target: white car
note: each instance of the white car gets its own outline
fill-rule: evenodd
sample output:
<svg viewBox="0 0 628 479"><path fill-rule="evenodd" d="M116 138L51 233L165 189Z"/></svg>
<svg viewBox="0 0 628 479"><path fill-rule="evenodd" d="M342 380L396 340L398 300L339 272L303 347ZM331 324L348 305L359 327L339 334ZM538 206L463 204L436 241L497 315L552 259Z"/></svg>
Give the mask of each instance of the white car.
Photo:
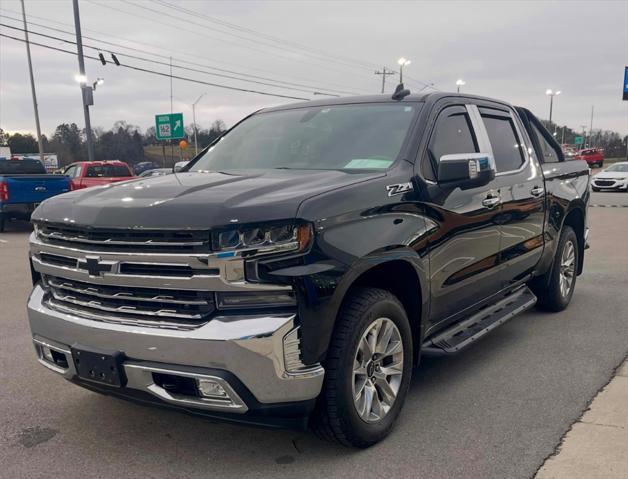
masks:
<svg viewBox="0 0 628 479"><path fill-rule="evenodd" d="M628 162L619 162L612 165L593 176L592 183L592 187L593 191L608 190L619 190L628 191Z"/></svg>

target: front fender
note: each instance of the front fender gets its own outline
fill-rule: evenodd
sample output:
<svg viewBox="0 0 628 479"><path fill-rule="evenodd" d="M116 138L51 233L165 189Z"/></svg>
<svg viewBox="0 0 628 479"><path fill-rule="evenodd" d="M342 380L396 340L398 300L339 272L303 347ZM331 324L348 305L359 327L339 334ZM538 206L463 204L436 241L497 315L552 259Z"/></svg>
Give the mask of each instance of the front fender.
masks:
<svg viewBox="0 0 628 479"><path fill-rule="evenodd" d="M426 222L423 216L410 210L407 203L404 208L392 208L372 214L346 215L316 223L316 241L307 265L303 267L304 275L291 275L297 296L302 333L301 342L303 361L307 364L324 361L338 313L348 292L365 273L383 264L395 261L410 264L417 277L422 290L415 293L422 298L421 309L422 317L426 317L429 294L428 267L427 258L419 256L416 247L426 236ZM317 265L316 272L312 272L312 262Z"/></svg>

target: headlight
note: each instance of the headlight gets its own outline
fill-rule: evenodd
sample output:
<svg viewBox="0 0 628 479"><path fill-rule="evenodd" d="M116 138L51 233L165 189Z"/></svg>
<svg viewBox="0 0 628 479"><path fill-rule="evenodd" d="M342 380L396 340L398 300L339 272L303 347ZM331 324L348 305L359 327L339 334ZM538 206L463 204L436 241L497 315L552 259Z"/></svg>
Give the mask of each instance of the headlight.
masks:
<svg viewBox="0 0 628 479"><path fill-rule="evenodd" d="M215 232L212 236L212 246L214 251L218 253L225 253L230 252L234 254L238 252L248 255L265 254L277 252L302 251L306 249L312 238L312 227L308 224L291 224L274 224L258 226L242 227L237 229Z"/></svg>

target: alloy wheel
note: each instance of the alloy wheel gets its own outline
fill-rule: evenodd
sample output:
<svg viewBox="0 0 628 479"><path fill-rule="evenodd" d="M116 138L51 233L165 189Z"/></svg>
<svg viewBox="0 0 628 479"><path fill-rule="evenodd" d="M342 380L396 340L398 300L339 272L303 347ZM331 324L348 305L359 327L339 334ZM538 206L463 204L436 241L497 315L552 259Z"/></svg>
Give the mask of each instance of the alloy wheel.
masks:
<svg viewBox="0 0 628 479"><path fill-rule="evenodd" d="M354 357L353 378L353 396L355 408L362 420L369 423L376 422L385 417L394 404L402 382L404 353L403 344L399 330L393 321L387 318L378 318L369 325L360 340Z"/></svg>
<svg viewBox="0 0 628 479"><path fill-rule="evenodd" d="M573 241L566 241L561 258L560 271L560 287L561 295L565 298L567 297L571 289L575 276L575 247Z"/></svg>

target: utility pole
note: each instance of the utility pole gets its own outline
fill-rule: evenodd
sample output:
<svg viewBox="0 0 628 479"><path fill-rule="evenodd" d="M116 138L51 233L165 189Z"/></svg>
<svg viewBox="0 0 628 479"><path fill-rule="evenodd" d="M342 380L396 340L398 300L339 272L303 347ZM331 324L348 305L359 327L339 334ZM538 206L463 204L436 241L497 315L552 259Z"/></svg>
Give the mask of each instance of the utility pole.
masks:
<svg viewBox="0 0 628 479"><path fill-rule="evenodd" d="M87 85L87 81L85 73L81 28L80 23L80 18L78 0L73 0L73 6L75 27L77 47L78 58L80 79L80 83L85 121L86 138L87 146L88 160L93 162L94 156L93 141L89 110L89 105L93 105L93 91L92 87Z"/></svg>
<svg viewBox="0 0 628 479"><path fill-rule="evenodd" d="M386 76L395 74L395 72L387 69L386 67L383 67L382 71L375 71L374 73L377 75L382 75L382 85L381 94L385 93L385 84Z"/></svg>
<svg viewBox="0 0 628 479"><path fill-rule="evenodd" d="M44 163L44 154L41 131L40 125L38 107L34 79L32 64L28 31L25 9L24 0L21 0L21 4L23 19L25 39L31 87L32 97L36 126L38 145L41 162Z"/></svg>
<svg viewBox="0 0 628 479"><path fill-rule="evenodd" d="M593 134L592 130L593 124L594 108L593 104L591 110L590 122L589 135L591 139L593 138ZM591 148L594 145L590 145Z"/></svg>
<svg viewBox="0 0 628 479"><path fill-rule="evenodd" d="M582 149L586 148L586 125L581 125L582 129L582 139L583 137L582 147L581 147Z"/></svg>
<svg viewBox="0 0 628 479"><path fill-rule="evenodd" d="M198 155L198 151L197 132L197 126L195 114L195 109L196 105L202 98L206 93L202 93L192 105L193 115L194 140L195 148L195 156Z"/></svg>
<svg viewBox="0 0 628 479"><path fill-rule="evenodd" d="M564 144L565 132L565 130L566 126L563 126L562 128L561 145Z"/></svg>
<svg viewBox="0 0 628 479"><path fill-rule="evenodd" d="M172 57L170 57L170 113L172 116L173 112L173 87L172 66ZM171 160L173 163L173 168L175 163L174 156L174 144L172 139L170 140L171 146Z"/></svg>

